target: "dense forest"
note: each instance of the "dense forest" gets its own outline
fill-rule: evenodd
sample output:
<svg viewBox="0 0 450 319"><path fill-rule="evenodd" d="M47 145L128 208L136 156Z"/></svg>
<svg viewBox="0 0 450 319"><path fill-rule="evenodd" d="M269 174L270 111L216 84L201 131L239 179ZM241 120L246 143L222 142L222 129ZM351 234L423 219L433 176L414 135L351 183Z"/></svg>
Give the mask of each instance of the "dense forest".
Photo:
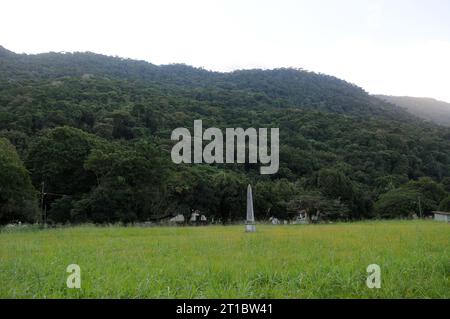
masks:
<svg viewBox="0 0 450 319"><path fill-rule="evenodd" d="M409 112L419 117L424 119L441 125L450 127L450 104L448 103L430 98L406 97L392 96L380 95L375 96L386 101L394 104L405 109Z"/></svg>
<svg viewBox="0 0 450 319"><path fill-rule="evenodd" d="M256 218L260 220L272 217L291 218L301 210L328 220L344 220L370 218L397 218L430 213L433 209L450 210L450 129L422 121L401 108L369 95L361 88L331 76L295 69L247 70L224 73L213 72L184 65L155 66L150 63L88 53L50 53L34 55L17 54L0 47L0 223L40 221L41 206L45 206L48 223L102 223L154 221L179 214L189 215L197 209L211 220L226 222L244 219L246 186L249 182L253 186ZM174 165L169 154L174 143L170 138L172 130L178 127L192 128L196 119L202 119L205 127L278 127L280 131L280 169L276 175L259 175L259 165L252 164Z"/></svg>

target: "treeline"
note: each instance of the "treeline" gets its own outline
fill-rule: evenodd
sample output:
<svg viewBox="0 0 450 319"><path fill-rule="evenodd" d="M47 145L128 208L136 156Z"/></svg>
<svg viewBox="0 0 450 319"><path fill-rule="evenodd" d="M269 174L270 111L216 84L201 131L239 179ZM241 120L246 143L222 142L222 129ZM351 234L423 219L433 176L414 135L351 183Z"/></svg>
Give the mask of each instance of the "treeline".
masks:
<svg viewBox="0 0 450 319"><path fill-rule="evenodd" d="M98 223L148 221L199 210L212 220L224 222L243 219L245 210L245 192L247 183L253 184L256 216L259 220L271 217L291 218L303 210L330 219L386 218L425 214L437 209L450 210L450 130L422 122L398 108L371 97L358 87L331 77L298 70L286 69L268 71L254 70L221 74L179 65L158 67L147 63L89 54L48 54L32 56L18 55L0 48L0 222L33 221L40 218L40 191L44 182L48 221L57 223L90 221ZM170 160L171 132L176 127L192 128L195 119L202 119L205 127L280 127L280 169L277 175L261 176L256 165L174 165Z"/></svg>

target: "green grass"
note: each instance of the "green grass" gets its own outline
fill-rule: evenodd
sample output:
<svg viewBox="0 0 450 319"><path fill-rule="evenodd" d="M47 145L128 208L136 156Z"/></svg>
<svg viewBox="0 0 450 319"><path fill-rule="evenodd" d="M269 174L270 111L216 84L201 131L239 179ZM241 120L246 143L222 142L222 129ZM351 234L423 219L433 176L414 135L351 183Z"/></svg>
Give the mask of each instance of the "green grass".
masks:
<svg viewBox="0 0 450 319"><path fill-rule="evenodd" d="M429 221L384 221L346 224L274 226L258 224L256 233L244 233L244 226L178 227L139 228L135 227L101 227L88 226L56 229L0 232L0 297L5 298L231 298L450 298L450 224ZM367 266L374 263L381 266L382 289L370 289L366 287ZM68 289L66 267L73 262L81 267L82 289Z"/></svg>

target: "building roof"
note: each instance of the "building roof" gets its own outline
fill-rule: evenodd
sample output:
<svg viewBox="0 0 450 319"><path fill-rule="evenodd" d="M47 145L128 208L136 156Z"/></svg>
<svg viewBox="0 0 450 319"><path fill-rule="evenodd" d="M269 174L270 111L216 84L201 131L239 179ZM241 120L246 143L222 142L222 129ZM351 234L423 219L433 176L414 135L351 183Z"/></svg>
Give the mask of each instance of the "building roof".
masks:
<svg viewBox="0 0 450 319"><path fill-rule="evenodd" d="M450 215L450 212L445 212L437 211L433 211L433 214L444 215Z"/></svg>

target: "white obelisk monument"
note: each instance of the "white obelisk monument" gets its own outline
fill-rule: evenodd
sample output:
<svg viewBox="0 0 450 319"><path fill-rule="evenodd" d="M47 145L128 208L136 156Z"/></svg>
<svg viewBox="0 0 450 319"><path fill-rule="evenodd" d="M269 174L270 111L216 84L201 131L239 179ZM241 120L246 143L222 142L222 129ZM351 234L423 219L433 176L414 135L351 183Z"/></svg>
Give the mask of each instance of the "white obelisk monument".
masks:
<svg viewBox="0 0 450 319"><path fill-rule="evenodd" d="M247 205L246 224L246 232L255 232L256 230L255 223L253 206L252 189L250 184L249 183L247 190Z"/></svg>

